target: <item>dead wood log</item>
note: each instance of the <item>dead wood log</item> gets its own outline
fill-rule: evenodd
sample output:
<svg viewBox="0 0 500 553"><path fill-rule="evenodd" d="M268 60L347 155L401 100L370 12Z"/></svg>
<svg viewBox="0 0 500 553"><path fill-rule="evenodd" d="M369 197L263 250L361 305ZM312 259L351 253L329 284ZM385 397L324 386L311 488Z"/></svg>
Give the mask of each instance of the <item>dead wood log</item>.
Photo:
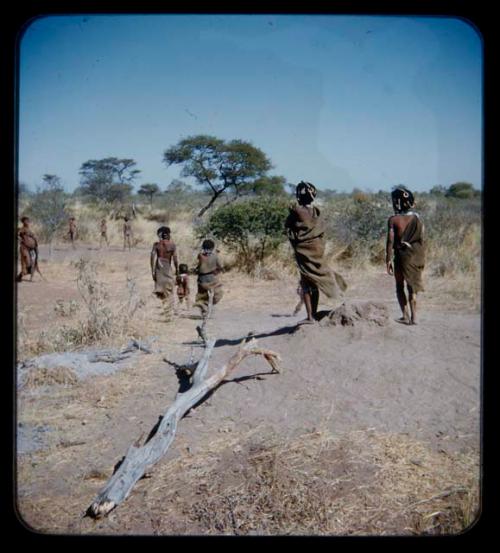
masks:
<svg viewBox="0 0 500 553"><path fill-rule="evenodd" d="M86 513L95 518L104 516L127 498L136 482L148 471L165 455L175 436L178 421L211 390L221 383L238 365L242 360L251 355L263 355L272 368L272 373L279 372L280 357L274 352L256 347L255 339L246 343L242 342L238 350L223 367L219 369L210 377L206 377L209 359L216 341L215 339L209 339L204 354L198 364L193 377L193 384L191 388L182 394L178 394L174 402L165 413L155 434L142 446L137 442L129 447L124 459L108 482L94 500L88 509Z"/></svg>

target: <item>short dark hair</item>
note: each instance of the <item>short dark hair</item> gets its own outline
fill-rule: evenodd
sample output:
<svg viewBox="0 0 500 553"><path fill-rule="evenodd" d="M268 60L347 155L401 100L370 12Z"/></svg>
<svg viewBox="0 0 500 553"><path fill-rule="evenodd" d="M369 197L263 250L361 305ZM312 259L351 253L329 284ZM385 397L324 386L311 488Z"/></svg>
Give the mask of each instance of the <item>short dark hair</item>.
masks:
<svg viewBox="0 0 500 553"><path fill-rule="evenodd" d="M188 268L187 264L179 264L179 272L183 273L187 273L188 272Z"/></svg>
<svg viewBox="0 0 500 553"><path fill-rule="evenodd" d="M212 250L215 248L215 244L213 240L209 239L205 239L202 244L202 248L208 250Z"/></svg>
<svg viewBox="0 0 500 553"><path fill-rule="evenodd" d="M25 216L21 217L21 222L29 221L30 220L28 216Z"/></svg>
<svg viewBox="0 0 500 553"><path fill-rule="evenodd" d="M162 238L165 236L170 236L171 232L170 228L165 226L161 226L157 231L157 235Z"/></svg>

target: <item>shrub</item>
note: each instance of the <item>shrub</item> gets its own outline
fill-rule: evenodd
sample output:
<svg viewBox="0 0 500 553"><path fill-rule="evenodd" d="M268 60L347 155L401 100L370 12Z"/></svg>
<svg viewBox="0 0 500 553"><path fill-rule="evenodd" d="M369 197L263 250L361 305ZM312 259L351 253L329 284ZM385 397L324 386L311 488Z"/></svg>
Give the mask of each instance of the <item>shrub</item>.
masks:
<svg viewBox="0 0 500 553"><path fill-rule="evenodd" d="M375 200L367 196L362 199L356 198L345 198L329 202L324 209L324 214L328 237L334 241L335 246L344 250L344 257L364 259L368 256L371 260L378 260L380 256L380 251L383 246L383 239L385 235L387 218L392 214L390 209L384 202Z"/></svg>
<svg viewBox="0 0 500 553"><path fill-rule="evenodd" d="M474 188L472 184L465 182L458 182L449 186L449 187L445 194L446 196L451 198L468 199L475 197L477 192Z"/></svg>
<svg viewBox="0 0 500 553"><path fill-rule="evenodd" d="M228 249L236 254L238 266L251 273L256 265L261 263L278 248L280 244L286 241L286 236L284 232L284 223L288 214L288 202L283 199L272 197L264 197L228 204L217 209L211 216L206 224L200 226L196 231L197 237L202 238L210 236L222 242Z"/></svg>

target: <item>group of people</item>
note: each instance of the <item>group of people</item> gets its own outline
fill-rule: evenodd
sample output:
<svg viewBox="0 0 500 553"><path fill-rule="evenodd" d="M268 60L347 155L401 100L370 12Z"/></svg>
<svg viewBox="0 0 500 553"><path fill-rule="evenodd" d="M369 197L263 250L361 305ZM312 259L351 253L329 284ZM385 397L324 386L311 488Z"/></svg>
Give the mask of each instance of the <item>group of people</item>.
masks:
<svg viewBox="0 0 500 553"><path fill-rule="evenodd" d="M171 231L169 227L163 226L157 229L158 241L153 244L150 256L150 263L154 287L154 293L162 300L166 317L170 318L173 305L173 292L175 286L179 305L185 302L187 307L190 307L189 273L197 274L197 283L198 287L194 307L198 308L202 317L208 316L211 305L215 306L221 299L223 295L223 288L219 276L223 268L216 250L214 240L207 239L203 241L201 250L197 257L196 266L190 270L186 264L179 264L176 245L171 238Z"/></svg>
<svg viewBox="0 0 500 553"><path fill-rule="evenodd" d="M300 301L294 312L295 316L304 304L307 317L298 324L313 324L317 320L320 292L330 299L338 299L348 287L343 277L327 265L325 257L326 241L324 219L318 207L313 204L318 191L312 183L301 181L296 187L296 201L290 208L284 226L293 250L300 277L299 288ZM391 192L394 214L388 218L386 248L386 271L395 277L397 298L402 314L400 321L406 324L417 324L417 293L423 290L422 273L425 263L424 226L420 216L414 209L415 203L413 194L405 186L398 186ZM223 288L219 276L223 269L213 240L204 240L196 261L196 266L191 269L185 264L179 264L176 246L171 237L170 227L162 226L157 231L158 240L153 245L150 256L151 271L154 284L154 294L162 300L165 313L170 320L173 306L174 288L180 305L184 302L190 307L189 273L197 274L197 293L193 306L199 308L201 316L207 316L210 305L218 304L223 295ZM16 280L21 281L24 276L30 274L30 281L38 267L38 242L30 227L29 217L21 217L22 227L19 231L21 271ZM129 218L125 216L123 225L124 247L131 248L132 229ZM106 220L102 218L100 246L104 240L109 245ZM73 216L70 220L69 236L73 246L76 235L76 224Z"/></svg>
<svg viewBox="0 0 500 553"><path fill-rule="evenodd" d="M327 266L324 253L326 244L325 237L324 220L318 207L313 204L317 194L316 186L308 182L301 181L296 188L296 204L290 207L285 225L300 275L299 292L300 300L294 311L294 316L305 305L307 317L298 324L313 324L318 316L319 295L321 291L327 298L338 299L347 288L347 284L341 275ZM386 247L386 267L388 275L394 275L396 283L396 294L403 316L398 320L405 324L417 324L417 293L423 291L422 274L425 265L424 226L420 216L414 209L415 203L413 194L405 186L398 186L391 193L394 213L388 220ZM408 294L406 296L405 283Z"/></svg>
<svg viewBox="0 0 500 553"><path fill-rule="evenodd" d="M133 237L132 226L128 216L124 216L123 233L123 250L127 249L131 250ZM73 248L75 248L75 243L78 234L77 229L76 221L74 217L70 217L69 222L69 227L67 236ZM104 242L108 248L109 244L107 222L105 218L103 218L100 223L100 235L99 248L102 248Z"/></svg>

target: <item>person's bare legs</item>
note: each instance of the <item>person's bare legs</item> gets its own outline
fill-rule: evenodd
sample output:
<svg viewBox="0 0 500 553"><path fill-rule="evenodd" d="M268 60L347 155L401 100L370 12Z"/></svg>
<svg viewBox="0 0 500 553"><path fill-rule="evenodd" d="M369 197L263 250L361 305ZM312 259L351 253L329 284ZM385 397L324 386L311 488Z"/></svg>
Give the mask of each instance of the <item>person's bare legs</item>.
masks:
<svg viewBox="0 0 500 553"><path fill-rule="evenodd" d="M399 271L395 271L394 276L395 274L396 286L396 291L398 302L402 312L402 316L399 321L410 325L410 317L409 317L407 300L404 288L404 279L402 273Z"/></svg>
<svg viewBox="0 0 500 553"><path fill-rule="evenodd" d="M311 293L311 300L312 316L316 321L319 302L319 291L317 288L313 288L312 292Z"/></svg>
<svg viewBox="0 0 500 553"><path fill-rule="evenodd" d="M298 324L313 324L315 320L313 314L313 304L311 295L309 291L304 291L304 292L303 296L307 314L307 318L299 322Z"/></svg>
<svg viewBox="0 0 500 553"><path fill-rule="evenodd" d="M407 285L409 297L409 301L411 316L410 323L416 325L417 323L417 305L416 298L417 294L416 293L411 286Z"/></svg>

